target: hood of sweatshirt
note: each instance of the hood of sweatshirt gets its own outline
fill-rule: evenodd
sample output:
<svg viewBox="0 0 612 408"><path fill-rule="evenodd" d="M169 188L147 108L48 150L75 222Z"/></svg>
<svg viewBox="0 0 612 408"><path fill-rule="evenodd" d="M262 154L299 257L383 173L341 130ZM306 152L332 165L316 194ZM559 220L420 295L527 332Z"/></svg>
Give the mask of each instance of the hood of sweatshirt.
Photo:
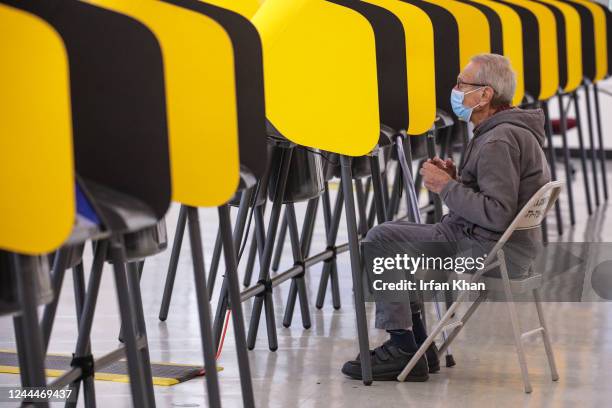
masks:
<svg viewBox="0 0 612 408"><path fill-rule="evenodd" d="M498 112L475 127L474 132L474 137L487 132L496 127L502 124L509 124L530 130L532 134L537 140L542 147L545 139L545 117L542 109L531 109L527 110L518 108L512 108Z"/></svg>

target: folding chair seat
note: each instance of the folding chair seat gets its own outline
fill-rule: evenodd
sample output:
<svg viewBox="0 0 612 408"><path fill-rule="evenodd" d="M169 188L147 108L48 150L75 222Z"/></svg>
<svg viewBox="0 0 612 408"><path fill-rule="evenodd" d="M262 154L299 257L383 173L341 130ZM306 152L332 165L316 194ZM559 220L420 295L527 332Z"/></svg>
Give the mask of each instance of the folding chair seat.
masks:
<svg viewBox="0 0 612 408"><path fill-rule="evenodd" d="M455 301L432 330L423 344L398 377L402 382L436 337L445 329L452 330L439 349L439 353L443 353L449 346L476 310L487 297L489 292L500 292L508 307L520 366L526 394L532 391L528 374L523 341L532 335L541 334L549 365L552 380L556 382L559 378L555 364L551 342L540 301L539 289L542 284L542 274L532 269L530 274L515 278L510 277L507 253L512 252L507 249L512 243L511 239L516 231L534 230L540 227L548 212L558 197L563 186L563 182L553 181L540 188L523 207L501 237L494 245L484 262L483 268L469 274L453 274L449 277L437 278L445 281L455 278L471 283L480 282L485 284L485 289L480 291L476 300L471 303L463 315L459 317L458 307L468 301L469 291L460 291ZM518 314L513 296L532 292L540 326L526 332L521 331ZM495 272L493 277L486 274Z"/></svg>

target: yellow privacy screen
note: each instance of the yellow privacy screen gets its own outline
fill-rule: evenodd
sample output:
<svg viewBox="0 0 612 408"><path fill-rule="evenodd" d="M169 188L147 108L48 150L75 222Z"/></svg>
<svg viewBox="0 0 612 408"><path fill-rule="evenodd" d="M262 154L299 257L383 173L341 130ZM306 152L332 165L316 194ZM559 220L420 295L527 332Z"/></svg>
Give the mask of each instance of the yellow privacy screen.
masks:
<svg viewBox="0 0 612 408"><path fill-rule="evenodd" d="M491 49L490 40L489 24L485 15L476 8L454 0L426 0L430 3L435 4L445 9L452 14L457 23L459 32L459 40L460 62L462 68L468 64L471 57L481 53L489 53Z"/></svg>
<svg viewBox="0 0 612 408"><path fill-rule="evenodd" d="M506 2L518 5L527 9L535 15L538 22L540 51L540 76L541 84L540 93L538 97L539 100L547 100L556 94L559 84L558 51L557 47L556 26L556 22L553 13L545 6L529 0L505 0Z"/></svg>
<svg viewBox="0 0 612 408"><path fill-rule="evenodd" d="M515 11L511 8L500 3L488 0L471 0L491 8L499 17L502 24L503 54L509 59L516 74L517 85L513 101L513 105L519 105L523 100L525 88L524 79L523 45L522 38L522 26L520 18Z"/></svg>
<svg viewBox="0 0 612 408"><path fill-rule="evenodd" d="M406 51L408 82L409 127L406 132L411 135L418 135L427 131L432 127L436 114L435 63L434 48L434 36L432 23L426 13L416 6L397 0L366 0L370 3L380 6L390 11L402 22L406 39Z"/></svg>
<svg viewBox="0 0 612 408"><path fill-rule="evenodd" d="M192 206L218 206L228 201L236 191L239 179L238 137L233 49L229 36L219 24L208 17L161 1L139 0L90 0L95 4L127 15L142 22L154 33L160 44L164 61L173 193L173 200Z"/></svg>
<svg viewBox="0 0 612 408"><path fill-rule="evenodd" d="M0 249L22 253L35 254L48 253L60 246L70 233L74 222L75 204L75 182L73 166L72 136L69 87L69 72L66 52L60 36L44 21L28 13L0 4L0 122Z"/></svg>
<svg viewBox="0 0 612 408"><path fill-rule="evenodd" d="M268 118L283 135L295 143L345 155L358 156L366 154L377 144L380 129L378 99L375 43L373 31L368 21L355 11L323 0L266 0L252 20L260 34L263 45L266 110Z"/></svg>
<svg viewBox="0 0 612 408"><path fill-rule="evenodd" d="M594 2L586 0L572 0L573 2L584 6L589 9L593 16L595 43L595 53L596 65L595 82L605 78L607 71L607 45L606 22L606 17L604 11Z"/></svg>
<svg viewBox="0 0 612 408"><path fill-rule="evenodd" d="M555 0L539 0L542 2L550 5L558 9L563 15L565 26L566 61L565 61L567 73L567 81L563 89L564 92L570 92L579 87L583 80L582 59L582 51L581 44L582 40L580 16L574 8L563 2ZM559 61L560 65L563 62Z"/></svg>
<svg viewBox="0 0 612 408"><path fill-rule="evenodd" d="M207 0L203 2L225 8L233 11L240 14L249 19L253 17L264 0Z"/></svg>

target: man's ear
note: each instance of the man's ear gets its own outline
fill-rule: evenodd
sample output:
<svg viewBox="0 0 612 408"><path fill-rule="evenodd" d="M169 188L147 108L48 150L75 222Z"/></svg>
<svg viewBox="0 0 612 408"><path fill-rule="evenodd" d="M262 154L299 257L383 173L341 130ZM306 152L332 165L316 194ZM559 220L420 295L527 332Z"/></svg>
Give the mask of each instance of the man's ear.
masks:
<svg viewBox="0 0 612 408"><path fill-rule="evenodd" d="M488 86L484 88L483 97L482 95L483 101L482 100L483 105L485 103L491 104L492 100L494 96L494 91L492 87Z"/></svg>

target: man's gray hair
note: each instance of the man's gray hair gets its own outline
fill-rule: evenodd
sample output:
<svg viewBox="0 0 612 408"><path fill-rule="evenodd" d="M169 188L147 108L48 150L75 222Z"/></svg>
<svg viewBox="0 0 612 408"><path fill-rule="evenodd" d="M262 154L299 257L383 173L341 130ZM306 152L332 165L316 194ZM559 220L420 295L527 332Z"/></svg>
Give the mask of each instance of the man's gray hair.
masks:
<svg viewBox="0 0 612 408"><path fill-rule="evenodd" d="M471 58L471 62L477 63L478 67L474 82L490 86L494 91L494 95L490 106L495 107L511 104L513 99L516 87L516 75L508 58L501 55L485 53L477 55Z"/></svg>

